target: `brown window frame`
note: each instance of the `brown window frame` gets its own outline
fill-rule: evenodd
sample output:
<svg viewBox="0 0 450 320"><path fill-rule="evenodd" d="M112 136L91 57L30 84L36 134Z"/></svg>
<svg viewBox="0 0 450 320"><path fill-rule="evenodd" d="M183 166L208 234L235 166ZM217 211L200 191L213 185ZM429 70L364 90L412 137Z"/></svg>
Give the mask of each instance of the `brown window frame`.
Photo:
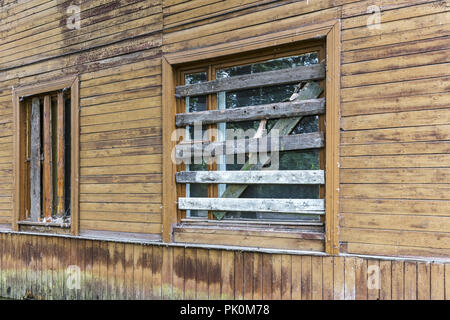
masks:
<svg viewBox="0 0 450 320"><path fill-rule="evenodd" d="M175 179L176 167L171 160L170 154L175 144L170 138L175 126L176 100L174 95L177 76L176 68L190 62L193 67L197 63L203 63L215 59L265 48L275 48L280 45L291 43L300 44L304 41L312 41L316 39L325 39L327 55L326 63L327 67L326 74L326 127L326 211L325 252L329 254L337 254L339 250L337 221L339 209L339 141L340 137L339 122L340 86L340 21L336 19L325 23L314 25L303 30L294 29L254 38L236 41L229 43L177 53L168 53L162 58L163 76L163 241L168 242L173 242L173 227L177 225L181 218L177 209L177 195L173 191L176 187ZM295 251L304 251L304 248L296 247ZM245 229L242 233L245 237ZM247 246L244 242L241 246ZM285 248L289 251L293 248Z"/></svg>
<svg viewBox="0 0 450 320"><path fill-rule="evenodd" d="M13 166L14 185L12 229L15 231L40 231L54 233L69 233L64 229L50 223L38 222L28 222L24 223L26 212L25 214L26 171L25 173L26 164L24 143L25 135L24 124L25 112L24 103L20 101L22 97L34 96L48 94L70 88L71 102L71 183L70 187L71 191L71 213L70 234L75 235L79 235L79 137L80 133L79 114L79 77L76 75L50 81L45 81L32 85L14 88L12 90L13 114L14 131L13 140L13 153L14 157Z"/></svg>

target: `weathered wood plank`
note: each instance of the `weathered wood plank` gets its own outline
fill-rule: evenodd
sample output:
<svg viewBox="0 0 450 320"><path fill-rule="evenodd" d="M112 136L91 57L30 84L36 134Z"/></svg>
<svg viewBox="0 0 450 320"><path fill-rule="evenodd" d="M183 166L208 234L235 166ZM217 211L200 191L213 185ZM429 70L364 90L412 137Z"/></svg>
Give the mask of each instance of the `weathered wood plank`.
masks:
<svg viewBox="0 0 450 320"><path fill-rule="evenodd" d="M41 124L40 115L40 103L39 98L33 98L32 102L31 125L31 131L30 174L30 199L31 203L30 212L30 217L32 221L38 221L40 217L41 213L41 135L40 122Z"/></svg>
<svg viewBox="0 0 450 320"><path fill-rule="evenodd" d="M417 298L417 264L414 262L410 262L406 261L405 264L404 269L405 267L404 276L405 281L404 286L404 296L405 300L416 300Z"/></svg>
<svg viewBox="0 0 450 320"><path fill-rule="evenodd" d="M189 125L194 125L195 123L208 124L223 122L238 122L254 120L270 119L296 117L323 114L325 111L325 99L299 100L253 106L242 107L230 109L202 111L186 113L181 113L176 115L176 126L181 127Z"/></svg>
<svg viewBox="0 0 450 320"><path fill-rule="evenodd" d="M241 198L237 199L227 198L178 198L178 208L181 210L207 210L230 211L249 211L264 212L297 213L317 215L325 214L324 213L325 204L323 199L259 199Z"/></svg>
<svg viewBox="0 0 450 320"><path fill-rule="evenodd" d="M322 132L316 132L312 133L307 133L291 135L282 135L278 137L267 136L260 138L255 138L232 140L221 142L202 143L194 142L178 144L175 148L175 155L178 160L190 159L194 156L195 158L203 156L205 160L222 155L230 155L261 151L259 152L273 152L282 151L301 150L319 148L324 147L324 136Z"/></svg>
<svg viewBox="0 0 450 320"><path fill-rule="evenodd" d="M367 300L368 289L367 286L367 261L361 258L356 258L355 261L355 299L358 300Z"/></svg>
<svg viewBox="0 0 450 320"><path fill-rule="evenodd" d="M395 300L403 300L404 298L404 262L402 261L392 261L392 284L391 288L392 292L392 299Z"/></svg>
<svg viewBox="0 0 450 320"><path fill-rule="evenodd" d="M285 70L270 71L246 75L221 79L195 84L180 86L175 87L175 94L176 98L181 98L191 96L205 95L222 91L241 90L249 89L259 87L265 87L273 85L278 85L292 83L307 80L320 80L325 78L325 63L308 66L303 66Z"/></svg>
<svg viewBox="0 0 450 320"><path fill-rule="evenodd" d="M445 277L444 264L437 263L433 263L432 265L431 263L431 289L430 287L431 295L431 300L444 300L445 296Z"/></svg>
<svg viewBox="0 0 450 320"><path fill-rule="evenodd" d="M324 184L324 170L290 170L282 171L268 170L266 171L184 171L176 173L176 179L177 183L196 183L241 184Z"/></svg>
<svg viewBox="0 0 450 320"><path fill-rule="evenodd" d="M44 118L43 125L43 135L44 153L43 176L43 199L44 219L50 219L52 214L53 201L52 182L52 138L51 101L50 96L44 96L44 110L43 114Z"/></svg>
<svg viewBox="0 0 450 320"><path fill-rule="evenodd" d="M56 212L59 216L63 216L65 211L64 200L64 190L65 154L65 137L64 114L64 95L62 91L58 92L57 99L57 158L57 186L56 195L57 199L56 206L57 204Z"/></svg>

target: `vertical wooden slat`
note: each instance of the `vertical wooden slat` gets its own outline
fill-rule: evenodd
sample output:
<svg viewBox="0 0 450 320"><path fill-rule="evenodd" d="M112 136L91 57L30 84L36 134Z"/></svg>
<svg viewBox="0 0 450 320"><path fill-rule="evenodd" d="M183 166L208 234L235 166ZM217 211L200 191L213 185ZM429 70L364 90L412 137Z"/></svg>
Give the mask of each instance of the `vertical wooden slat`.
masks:
<svg viewBox="0 0 450 320"><path fill-rule="evenodd" d="M249 300L253 298L253 253L249 252L244 252L244 257L243 283L244 287L243 288L244 293L243 297L245 300Z"/></svg>
<svg viewBox="0 0 450 320"><path fill-rule="evenodd" d="M221 281L220 277L221 273L221 254L220 250L210 250L209 253L209 273L208 271L209 277L209 287L208 285L209 292L209 299L216 300L220 299L221 293Z"/></svg>
<svg viewBox="0 0 450 320"><path fill-rule="evenodd" d="M30 255L30 236L26 236L25 240L24 241L24 247L22 252L24 272L23 271L24 281L24 295L27 296L30 294L30 260L31 262ZM1 294L1 274L1 270L0 273L0 296ZM1 247L1 237L0 240L0 250L2 250ZM55 253L54 257L56 257L58 253ZM2 267L0 262L0 264L0 270ZM0 260L1 262L1 257Z"/></svg>
<svg viewBox="0 0 450 320"><path fill-rule="evenodd" d="M142 275L143 295L143 299L152 299L153 295L153 252L154 248L151 246L142 246L142 252L141 257L142 263Z"/></svg>
<svg viewBox="0 0 450 320"><path fill-rule="evenodd" d="M355 263L355 282L356 286L355 299L358 300L367 300L367 260L360 258L356 258Z"/></svg>
<svg viewBox="0 0 450 320"><path fill-rule="evenodd" d="M431 299L434 300L444 300L445 296L444 279L444 265L435 263L431 265Z"/></svg>
<svg viewBox="0 0 450 320"><path fill-rule="evenodd" d="M293 256L292 257L292 286L291 291L292 289L292 299L295 300L301 300L301 273L302 275L301 268L301 256L295 255Z"/></svg>
<svg viewBox="0 0 450 320"><path fill-rule="evenodd" d="M163 253L162 260L162 299L168 299L172 298L173 294L173 252L173 247L164 247L162 253Z"/></svg>
<svg viewBox="0 0 450 320"><path fill-rule="evenodd" d="M234 252L230 251L223 250L222 253L221 278L222 280L221 299L234 299Z"/></svg>
<svg viewBox="0 0 450 320"><path fill-rule="evenodd" d="M391 289L392 285L392 276L391 261L380 261L380 300L391 300L392 298L392 293Z"/></svg>
<svg viewBox="0 0 450 320"><path fill-rule="evenodd" d="M172 238L172 225L177 222L177 217L178 211L176 206L177 196L175 191L176 189L175 175L176 167L170 156L175 145L175 141L171 141L171 136L175 129L175 115L176 111L174 107L176 104L174 93L175 75L172 67L165 58L162 58L162 80L163 84L162 101L162 117L163 121L162 126L163 136L163 165L162 163L163 183L163 210L162 214L163 220L163 232L162 237L164 242L171 242Z"/></svg>
<svg viewBox="0 0 450 320"><path fill-rule="evenodd" d="M31 205L30 212L30 217L32 221L38 221L41 214L41 135L40 122L41 124L40 115L40 105L39 98L33 98L32 102L31 125L30 166L30 201Z"/></svg>
<svg viewBox="0 0 450 320"><path fill-rule="evenodd" d="M417 276L417 266L415 262L405 262L405 292L404 294L405 300L416 300L417 296L416 294Z"/></svg>
<svg viewBox="0 0 450 320"><path fill-rule="evenodd" d="M263 254L263 279L262 283L263 289L262 298L265 300L270 300L272 297L272 262L271 255L269 254Z"/></svg>
<svg viewBox="0 0 450 320"><path fill-rule="evenodd" d="M344 294L345 292L344 285L345 287L345 274L344 257L334 257L333 265L334 265L333 275L334 281L334 299L337 300L344 300L345 296Z"/></svg>
<svg viewBox="0 0 450 320"><path fill-rule="evenodd" d="M163 253L163 248L160 246L154 246L152 252L152 283L153 299L161 299L162 297L162 275Z"/></svg>
<svg viewBox="0 0 450 320"><path fill-rule="evenodd" d="M292 256L290 255L282 255L281 258L281 299L284 300L291 300L292 298L292 286L291 288L292 282Z"/></svg>
<svg viewBox="0 0 450 320"><path fill-rule="evenodd" d="M185 268L184 258L185 254L185 249L180 247L174 247L173 250L173 260L174 264L173 273L173 299L184 299L184 290Z"/></svg>
<svg viewBox="0 0 450 320"><path fill-rule="evenodd" d="M431 279L430 270L430 263L420 262L417 265L417 299L420 300L429 300L430 298L430 282L431 284L430 277Z"/></svg>
<svg viewBox="0 0 450 320"><path fill-rule="evenodd" d="M138 300L144 299L143 288L143 261L142 257L143 247L142 245L134 245L132 249L133 251L133 289L134 297L137 301Z"/></svg>
<svg viewBox="0 0 450 320"><path fill-rule="evenodd" d="M11 271L12 267L11 256L11 234L6 234L5 237L4 256L6 257L5 270L6 271L5 276L5 297L11 297L11 290L12 285L11 280Z"/></svg>
<svg viewBox="0 0 450 320"><path fill-rule="evenodd" d="M116 243L116 295L117 299L126 299L125 278L125 245L122 243Z"/></svg>
<svg viewBox="0 0 450 320"><path fill-rule="evenodd" d="M392 261L392 299L395 300L403 300L404 298L404 265L403 261Z"/></svg>
<svg viewBox="0 0 450 320"><path fill-rule="evenodd" d="M197 274L196 278L197 282L197 299L201 299L204 300L208 299L208 250L204 249L197 249L197 263L196 268Z"/></svg>
<svg viewBox="0 0 450 320"><path fill-rule="evenodd" d="M322 265L323 273L323 299L326 300L333 300L334 298L334 264L333 257L323 257Z"/></svg>
<svg viewBox="0 0 450 320"><path fill-rule="evenodd" d="M380 295L380 267L379 260L368 260L368 272L367 270L368 276L368 300L378 300Z"/></svg>
<svg viewBox="0 0 450 320"><path fill-rule="evenodd" d="M85 243L85 253L86 275L85 282L86 280L85 297L88 301L93 299L94 277L93 278L94 270L93 249L93 242L89 240L88 239Z"/></svg>
<svg viewBox="0 0 450 320"><path fill-rule="evenodd" d="M71 299L70 291L67 286L67 271L70 264L71 266L71 240L69 239L61 239L62 251L61 250L62 256L62 276L63 290L62 295L66 300ZM40 248L36 248L37 252Z"/></svg>
<svg viewBox="0 0 450 320"><path fill-rule="evenodd" d="M312 259L312 294L311 298L314 300L322 300L323 296L323 258L321 257L313 256Z"/></svg>
<svg viewBox="0 0 450 320"><path fill-rule="evenodd" d="M52 184L52 137L51 114L51 101L50 96L46 95L44 98L43 127L43 138L44 152L43 175L43 201L44 217L46 220L51 218L52 212L53 199Z"/></svg>
<svg viewBox="0 0 450 320"><path fill-rule="evenodd" d="M277 254L273 254L272 257L272 299L276 300L280 300L281 298L282 276L282 270L281 255Z"/></svg>
<svg viewBox="0 0 450 320"><path fill-rule="evenodd" d="M41 237L41 252L40 252L42 259L42 271L41 275L42 279L42 293L43 299L48 299L49 293L49 286L51 282L51 280L49 276L49 268L51 267L49 264L48 258L49 254L49 244L46 238Z"/></svg>
<svg viewBox="0 0 450 320"><path fill-rule="evenodd" d="M80 269L80 290L77 290L78 294L77 295L78 299L85 300L86 298L85 293L86 295L86 284L87 286L86 277L86 250L85 252L86 244L86 240L82 239L84 240L78 240L77 243L77 247L78 265Z"/></svg>
<svg viewBox="0 0 450 320"><path fill-rule="evenodd" d="M11 269L10 267L11 273L11 290L10 297L14 299L17 299L17 275L16 277L17 271L17 262L16 258L18 257L17 250L17 242L15 238L15 235L11 235L10 239L11 253Z"/></svg>
<svg viewBox="0 0 450 320"><path fill-rule="evenodd" d="M339 114L340 106L340 98L341 48L341 27L340 23L336 23L332 28L326 37L327 61L326 92L327 109L325 117L326 127L326 169L326 201L327 207L325 219L327 227L326 230L326 238L325 249L328 254L339 254L338 226L339 204L339 172L340 118Z"/></svg>
<svg viewBox="0 0 450 320"><path fill-rule="evenodd" d="M37 267L37 280L36 278L37 287L36 291L38 299L42 299L43 284L42 277L42 254L43 238L38 236L36 236L36 241L37 247L36 247Z"/></svg>
<svg viewBox="0 0 450 320"><path fill-rule="evenodd" d="M36 245L36 241L34 236L31 236L30 241L30 289L33 294L37 293L36 292L36 264L36 249L37 251ZM6 249L4 252L6 253Z"/></svg>
<svg viewBox="0 0 450 320"><path fill-rule="evenodd" d="M56 158L57 162L57 187L56 194L57 200L56 205L57 203L56 213L60 216L64 215L65 206L64 205L64 189L65 181L64 183L65 163L65 137L64 114L64 95L62 91L59 91L57 97L57 154Z"/></svg>
<svg viewBox="0 0 450 320"><path fill-rule="evenodd" d="M57 294L58 296L57 289L58 289L57 282L57 271L56 273L57 265L56 257L57 255L57 247L56 238L54 237L48 239L49 253L49 264L51 265L51 269L49 271L51 277L51 281L49 285L51 291L50 296L49 298L53 300L53 299L57 299Z"/></svg>
<svg viewBox="0 0 450 320"><path fill-rule="evenodd" d="M450 300L450 264L445 264L445 284L445 298L446 300Z"/></svg>
<svg viewBox="0 0 450 320"><path fill-rule="evenodd" d="M351 257L347 257L349 258L345 258L345 279L344 292L344 296L345 300L354 300L356 295L355 290L356 292L356 288L355 284L356 280L355 265L355 258Z"/></svg>
<svg viewBox="0 0 450 320"><path fill-rule="evenodd" d="M107 242L108 248L108 259L107 286L107 299L110 300L115 300L116 298L116 275L115 268L116 264L115 249L115 243L111 242Z"/></svg>
<svg viewBox="0 0 450 320"><path fill-rule="evenodd" d="M243 252L235 252L235 286L234 284L235 292L235 299L238 300L243 300L244 298L244 259Z"/></svg>
<svg viewBox="0 0 450 320"><path fill-rule="evenodd" d="M125 249L124 247L125 255L124 263L125 281L125 293L126 299L131 300L135 300L134 285L134 278L133 280L134 272L134 266L133 247L137 245L129 244L125 244Z"/></svg>
<svg viewBox="0 0 450 320"><path fill-rule="evenodd" d="M4 287L5 286L4 279L5 271L4 260L4 256L5 250L3 246L4 246L4 234L1 234L0 232L0 252L4 253L0 255L0 296L5 296Z"/></svg>
<svg viewBox="0 0 450 320"><path fill-rule="evenodd" d="M108 297L108 279L109 275L108 258L109 256L108 243L104 242L99 243L100 249L99 261L100 267L99 265L100 286L99 299L106 300Z"/></svg>
<svg viewBox="0 0 450 320"><path fill-rule="evenodd" d="M301 278L302 296L302 300L311 300L312 279L311 278L311 257L309 256L302 256L302 263Z"/></svg>
<svg viewBox="0 0 450 320"><path fill-rule="evenodd" d="M254 253L253 256L253 299L256 300L261 300L262 298L262 254L260 253Z"/></svg>
<svg viewBox="0 0 450 320"><path fill-rule="evenodd" d="M79 80L77 77L72 84L71 89L71 138L71 178L70 188L71 192L70 196L71 218L71 232L74 236L79 234L79 209L80 169L80 134L79 99L80 101L79 92Z"/></svg>
<svg viewBox="0 0 450 320"><path fill-rule="evenodd" d="M184 256L185 280L185 299L190 300L195 299L196 295L196 250L191 248L186 248Z"/></svg>

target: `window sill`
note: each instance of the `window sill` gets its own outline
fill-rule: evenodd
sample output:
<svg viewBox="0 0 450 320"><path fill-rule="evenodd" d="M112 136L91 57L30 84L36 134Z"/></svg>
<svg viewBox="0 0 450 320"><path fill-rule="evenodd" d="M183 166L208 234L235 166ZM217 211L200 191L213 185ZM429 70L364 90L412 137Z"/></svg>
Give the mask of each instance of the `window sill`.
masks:
<svg viewBox="0 0 450 320"><path fill-rule="evenodd" d="M24 220L18 222L19 227L19 231L25 231L42 233L59 234L70 234L71 230L71 226L70 222L68 223L63 223L47 222L49 223L41 222L37 222Z"/></svg>
<svg viewBox="0 0 450 320"><path fill-rule="evenodd" d="M323 228L320 224L315 223L304 225L278 225L241 223L236 223L221 221L193 219L181 223L174 227L173 232L175 243L185 243L247 247L273 249L298 250L307 251L324 252L325 248L325 236Z"/></svg>

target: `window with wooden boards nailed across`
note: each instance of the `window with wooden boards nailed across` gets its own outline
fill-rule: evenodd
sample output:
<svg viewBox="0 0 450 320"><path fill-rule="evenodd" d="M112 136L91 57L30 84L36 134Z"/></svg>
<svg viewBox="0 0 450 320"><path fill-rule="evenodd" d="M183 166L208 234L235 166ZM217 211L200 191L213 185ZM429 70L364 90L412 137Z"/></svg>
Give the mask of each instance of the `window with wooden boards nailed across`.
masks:
<svg viewBox="0 0 450 320"><path fill-rule="evenodd" d="M325 160L324 119L325 109L324 88L325 68L323 46L284 52L268 56L264 54L248 59L224 61L179 70L175 95L177 99L177 112L175 122L177 144L172 153L172 159L177 165L178 208L182 217L174 230L174 241L179 242L194 242L212 244L323 251L324 246L325 208Z"/></svg>

